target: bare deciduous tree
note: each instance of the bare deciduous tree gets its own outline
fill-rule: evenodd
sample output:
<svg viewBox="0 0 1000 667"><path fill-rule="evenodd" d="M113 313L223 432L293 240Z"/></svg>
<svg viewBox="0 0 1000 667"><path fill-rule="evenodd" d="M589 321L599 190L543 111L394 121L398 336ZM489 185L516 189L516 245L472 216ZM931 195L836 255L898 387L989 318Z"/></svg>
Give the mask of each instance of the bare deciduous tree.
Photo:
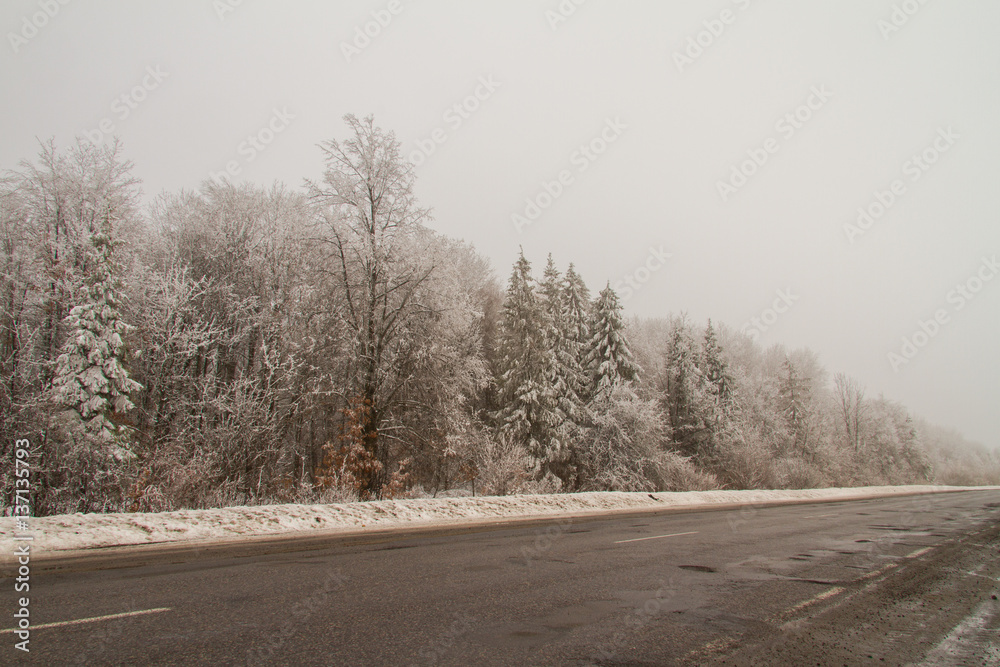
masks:
<svg viewBox="0 0 1000 667"><path fill-rule="evenodd" d="M344 118L353 136L343 141L331 140L321 144L327 167L321 184L309 183L311 196L319 208L325 229L321 240L328 244L334 279L345 303L338 313L350 335L352 365L348 378L350 385L345 400L360 399L364 414L360 415L362 438L382 467L362 483L361 496L379 497L390 473L390 450L387 429L391 429L391 411L407 381L408 359L420 344L412 339L414 323L433 314L417 297L435 266L404 253L408 239L421 230L429 212L418 207L413 193L413 167L402 159L395 135L375 127L372 116L361 120L350 114Z"/></svg>
<svg viewBox="0 0 1000 667"><path fill-rule="evenodd" d="M848 443L854 450L856 454L860 452L862 443L862 428L865 414L867 409L864 398L865 390L856 380L842 373L838 373L834 379L835 396Z"/></svg>

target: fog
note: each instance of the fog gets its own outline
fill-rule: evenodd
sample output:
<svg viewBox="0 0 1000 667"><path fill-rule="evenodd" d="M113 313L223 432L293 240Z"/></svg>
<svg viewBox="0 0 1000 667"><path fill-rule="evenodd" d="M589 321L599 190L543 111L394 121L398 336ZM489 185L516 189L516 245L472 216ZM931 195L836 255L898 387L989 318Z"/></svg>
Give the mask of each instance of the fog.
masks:
<svg viewBox="0 0 1000 667"><path fill-rule="evenodd" d="M550 251L562 267L572 261L591 287L615 286L629 315L660 317L685 310L698 323L710 317L767 344L812 347L829 369L857 377L872 396L882 394L988 445L998 446L1000 291L997 266L1000 154L1000 5L982 0L963 3L734 1L655 3L543 2L473 3L401 0L342 3L211 0L152 3L3 2L0 19L3 28L0 169L36 155L40 139L67 146L78 136L100 143L118 135L150 202L160 192L196 188L209 177L297 186L323 172L318 142L344 135L343 114L374 115L377 125L394 132L417 169L417 195L433 212L433 229L473 243L504 279L520 248L540 268Z"/></svg>

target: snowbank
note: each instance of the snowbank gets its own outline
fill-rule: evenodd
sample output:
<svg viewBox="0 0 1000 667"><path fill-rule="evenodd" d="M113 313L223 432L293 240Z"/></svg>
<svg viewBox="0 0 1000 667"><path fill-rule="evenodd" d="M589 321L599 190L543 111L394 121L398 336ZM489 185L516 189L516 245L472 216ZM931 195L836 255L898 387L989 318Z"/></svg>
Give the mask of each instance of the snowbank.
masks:
<svg viewBox="0 0 1000 667"><path fill-rule="evenodd" d="M0 539L4 544L0 561L7 565L14 551L13 535L33 535L32 552L38 553L169 542L205 542L247 537L313 533L336 534L404 527L471 524L564 515L583 516L616 512L719 505L753 505L789 502L842 500L966 490L970 487L924 486L901 486L794 490L707 491L648 493L598 492L592 493L392 500L326 505L280 505L148 513L90 514L61 515L29 519L29 533L15 530L15 519L7 516L0 521ZM1000 487L978 487L1000 491Z"/></svg>

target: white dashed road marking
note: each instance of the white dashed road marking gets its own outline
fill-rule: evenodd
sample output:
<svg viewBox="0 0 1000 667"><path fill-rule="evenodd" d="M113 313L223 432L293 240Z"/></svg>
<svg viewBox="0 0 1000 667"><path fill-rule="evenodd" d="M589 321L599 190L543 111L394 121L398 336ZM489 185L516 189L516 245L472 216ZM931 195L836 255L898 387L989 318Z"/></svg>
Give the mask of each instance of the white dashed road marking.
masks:
<svg viewBox="0 0 1000 667"><path fill-rule="evenodd" d="M58 622L36 625L32 625L30 629L34 630L57 627L61 627L121 618L152 614L169 611L172 610L169 608L153 608L155 609L144 610L107 615L89 618ZM16 627L0 630L0 634L12 633L16 631Z"/></svg>
<svg viewBox="0 0 1000 667"><path fill-rule="evenodd" d="M657 539L680 536L697 534L698 531L693 531L691 532L686 532L673 534L654 536L624 540L616 541L615 544L633 542L646 540Z"/></svg>

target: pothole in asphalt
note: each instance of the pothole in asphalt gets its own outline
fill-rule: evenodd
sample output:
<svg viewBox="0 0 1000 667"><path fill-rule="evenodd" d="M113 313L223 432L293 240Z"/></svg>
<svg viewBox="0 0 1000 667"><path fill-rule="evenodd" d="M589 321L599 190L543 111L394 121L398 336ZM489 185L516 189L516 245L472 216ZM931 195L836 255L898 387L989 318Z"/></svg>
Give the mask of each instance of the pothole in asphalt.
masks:
<svg viewBox="0 0 1000 667"><path fill-rule="evenodd" d="M871 540L865 539L858 539L860 540L855 540L856 543L871 543Z"/></svg>
<svg viewBox="0 0 1000 667"><path fill-rule="evenodd" d="M397 550L415 548L416 545L390 545L373 549L372 551Z"/></svg>
<svg viewBox="0 0 1000 667"><path fill-rule="evenodd" d="M716 569L708 566L698 565L680 565L679 568L686 570L702 572L711 573L717 572Z"/></svg>

